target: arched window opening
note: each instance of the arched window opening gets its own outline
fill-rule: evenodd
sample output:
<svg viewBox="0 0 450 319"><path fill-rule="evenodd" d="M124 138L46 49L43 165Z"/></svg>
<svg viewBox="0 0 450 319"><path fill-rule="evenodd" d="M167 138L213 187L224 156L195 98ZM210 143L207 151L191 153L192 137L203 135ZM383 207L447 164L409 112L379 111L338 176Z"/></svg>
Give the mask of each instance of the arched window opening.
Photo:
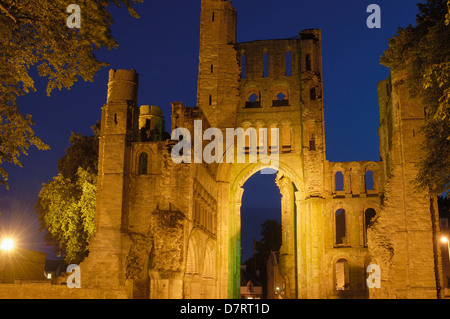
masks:
<svg viewBox="0 0 450 319"><path fill-rule="evenodd" d="M335 191L344 191L344 176L342 172L340 171L339 171L335 173Z"/></svg>
<svg viewBox="0 0 450 319"><path fill-rule="evenodd" d="M259 108L261 107L261 103L259 97L256 93L252 93L248 98L245 104L245 108Z"/></svg>
<svg viewBox="0 0 450 319"><path fill-rule="evenodd" d="M372 208L368 208L364 213L364 244L366 247L368 242L367 239L367 232L368 228L372 225L374 217L376 216L376 211Z"/></svg>
<svg viewBox="0 0 450 319"><path fill-rule="evenodd" d="M285 99L286 97L284 94L280 92L277 96L278 100L281 101Z"/></svg>
<svg viewBox="0 0 450 319"><path fill-rule="evenodd" d="M148 154L146 153L142 153L139 158L139 175L144 175L148 174Z"/></svg>
<svg viewBox="0 0 450 319"><path fill-rule="evenodd" d="M309 54L306 55L306 60L305 62L306 66L306 70L309 71L311 71L311 55Z"/></svg>
<svg viewBox="0 0 450 319"><path fill-rule="evenodd" d="M254 93L253 94L249 96L249 101L252 103L256 102L258 99L258 95Z"/></svg>
<svg viewBox="0 0 450 319"><path fill-rule="evenodd" d="M283 92L279 92L276 96L277 99L273 100L272 106L274 107L289 106L289 100L287 96Z"/></svg>
<svg viewBox="0 0 450 319"><path fill-rule="evenodd" d="M348 290L350 285L349 284L349 269L347 260L343 259L337 260L335 272L336 270L336 290L342 291L343 290Z"/></svg>
<svg viewBox="0 0 450 319"><path fill-rule="evenodd" d="M286 53L285 60L286 65L285 74L287 76L292 76L292 56L291 51L287 51Z"/></svg>
<svg viewBox="0 0 450 319"><path fill-rule="evenodd" d="M369 170L370 171L366 171L365 176L365 190L374 190L374 183L373 172Z"/></svg>
<svg viewBox="0 0 450 319"><path fill-rule="evenodd" d="M344 245L346 240L346 214L344 209L338 209L335 213L335 244L338 245Z"/></svg>

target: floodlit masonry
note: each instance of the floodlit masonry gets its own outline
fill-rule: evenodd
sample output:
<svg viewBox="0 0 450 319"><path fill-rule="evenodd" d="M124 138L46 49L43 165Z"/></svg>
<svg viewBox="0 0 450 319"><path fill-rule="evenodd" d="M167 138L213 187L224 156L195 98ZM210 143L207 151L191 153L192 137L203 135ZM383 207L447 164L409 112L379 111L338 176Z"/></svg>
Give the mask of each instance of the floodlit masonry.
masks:
<svg viewBox="0 0 450 319"><path fill-rule="evenodd" d="M408 95L403 73L392 73L390 78L378 84L380 119L380 161L331 162L326 159L324 125L323 79L320 29L303 30L294 38L236 43L236 11L230 1L202 0L197 104L194 108L172 102L172 131L183 127L193 133L195 120L202 120L202 132L211 127L221 129L224 137L228 128L279 128L279 151L277 183L282 195L282 243L279 266L286 287L285 298L435 298L442 293L441 258L437 243L438 233L437 214L430 210L430 201L422 194L415 193L411 182L417 174L416 164L420 156L420 128L424 119L423 107ZM110 70L107 101L102 109L97 204L95 223L96 231L90 246L90 255L81 265L83 290L116 292L117 297L140 298L238 298L240 265L240 211L245 180L270 165L260 162L173 163L170 153L177 142L161 139L162 112L157 106L137 106L138 74L133 70ZM367 266L372 263L380 265L381 288L367 289Z"/></svg>
<svg viewBox="0 0 450 319"><path fill-rule="evenodd" d="M258 131L252 127L246 129L240 128L226 128L225 144L221 128L209 128L203 132L201 120L194 120L194 125L193 138L189 129L183 128L176 128L171 135L171 139L180 141L172 149L171 153L172 161L177 164L184 163L205 163L209 164L218 163L247 163L251 164L258 163L267 164L273 169L269 170L262 170L262 174L272 173L278 170L279 154L279 128L270 128L270 143L268 143L268 129L259 127ZM207 145L203 145L205 141L210 141Z"/></svg>

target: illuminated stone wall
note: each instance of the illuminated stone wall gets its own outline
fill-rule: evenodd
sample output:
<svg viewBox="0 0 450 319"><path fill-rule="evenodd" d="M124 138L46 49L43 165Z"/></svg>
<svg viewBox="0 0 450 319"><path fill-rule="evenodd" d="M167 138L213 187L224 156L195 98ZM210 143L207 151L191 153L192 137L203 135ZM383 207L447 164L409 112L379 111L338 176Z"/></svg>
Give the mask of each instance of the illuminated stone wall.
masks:
<svg viewBox="0 0 450 319"><path fill-rule="evenodd" d="M416 165L421 155L420 146L423 140L420 130L424 120L424 109L417 100L410 98L405 82L405 73L392 73L390 78L379 83L378 88L381 124L379 129L380 139L380 148L385 182L383 190L384 199L381 210L377 215L373 228L369 230L369 249L372 260L381 266L381 289L370 290L372 298L436 298L438 294L437 287L443 287L440 250L437 246L439 232L437 206L433 217L430 200L422 193L415 193L412 182L417 174Z"/></svg>

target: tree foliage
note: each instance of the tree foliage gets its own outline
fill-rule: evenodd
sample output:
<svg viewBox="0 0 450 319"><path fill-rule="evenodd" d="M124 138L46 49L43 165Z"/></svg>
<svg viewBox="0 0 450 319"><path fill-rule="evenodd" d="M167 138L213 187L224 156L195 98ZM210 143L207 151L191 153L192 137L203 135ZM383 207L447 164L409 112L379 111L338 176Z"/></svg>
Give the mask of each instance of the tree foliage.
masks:
<svg viewBox="0 0 450 319"><path fill-rule="evenodd" d="M389 40L389 48L384 54L381 60L382 64L394 70L406 70L408 74L407 82L412 96L420 98L424 106L426 116L422 132L425 138L423 145L424 155L418 164L419 172L415 182L419 191L427 191L433 196L441 194L450 189L450 59L450 1L442 0L427 0L426 3L418 3L419 13L416 20L416 26L409 26L405 29L400 28L395 36Z"/></svg>
<svg viewBox="0 0 450 319"><path fill-rule="evenodd" d="M75 183L59 174L49 183L44 185L39 194L39 204L42 208L41 215L41 221L46 227L51 236L59 245L57 251L60 254L65 255L65 261L69 264L81 262L86 254L89 241L94 231L95 202L96 194L96 175L81 168L77 172L77 179Z"/></svg>
<svg viewBox="0 0 450 319"><path fill-rule="evenodd" d="M55 89L70 89L80 77L85 81L93 81L94 75L108 64L99 61L95 55L95 51L101 47L114 48L118 46L111 33L112 18L107 9L112 3L118 6L125 5L132 16L139 17L131 5L144 0L86 0L77 2L81 10L81 28L67 28L66 21L70 14L66 12L67 8L74 1L68 0L0 0L0 165L6 162L21 165L19 159L20 154L27 155L27 149L34 145L39 149L48 149L48 146L36 137L32 128L33 123L30 115L25 116L21 115L17 103L17 98L35 90L33 73L36 69L39 76L47 79L47 92L48 96ZM8 175L5 169L0 167L0 185L8 186Z"/></svg>
<svg viewBox="0 0 450 319"><path fill-rule="evenodd" d="M98 172L98 166L99 143L100 129L100 120L92 128L94 134L90 136L86 136L79 133L72 133L69 140L70 147L67 148L64 156L58 160L58 170L64 177L74 181L78 177L77 173L80 166L85 170L92 172Z"/></svg>
<svg viewBox="0 0 450 319"><path fill-rule="evenodd" d="M256 243L256 249L258 253L263 255L263 256L266 261L271 251L279 251L282 243L281 232L282 228L279 222L275 220L266 220L262 225L261 236L261 240Z"/></svg>
<svg viewBox="0 0 450 319"><path fill-rule="evenodd" d="M58 162L59 174L51 181L44 185L38 196L36 207L42 229L48 230L47 243L56 244L56 253L65 256L66 263L80 263L88 253L88 246L94 230L94 222L96 199L99 129L99 124L93 127L95 135L89 136L72 133L70 140L71 145L67 148L66 153Z"/></svg>
<svg viewBox="0 0 450 319"><path fill-rule="evenodd" d="M282 243L282 226L278 221L274 220L266 220L261 226L261 240L255 242L254 248L255 250L254 255L245 262L247 271L260 280L263 285L264 292L267 292L267 261L272 250L276 252L280 250Z"/></svg>

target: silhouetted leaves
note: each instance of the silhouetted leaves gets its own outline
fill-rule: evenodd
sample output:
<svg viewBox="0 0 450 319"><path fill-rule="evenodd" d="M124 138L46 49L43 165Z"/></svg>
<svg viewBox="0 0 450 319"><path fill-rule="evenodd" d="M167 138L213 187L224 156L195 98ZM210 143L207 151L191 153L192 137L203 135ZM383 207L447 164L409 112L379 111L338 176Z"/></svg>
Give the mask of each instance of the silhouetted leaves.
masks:
<svg viewBox="0 0 450 319"><path fill-rule="evenodd" d="M27 149L33 145L42 150L50 148L33 134L31 115L21 116L17 104L17 98L35 90L34 82L31 71L36 68L40 77L47 78L47 86L46 91L48 95L55 89L70 89L80 77L85 81L93 81L94 75L103 67L109 65L98 60L95 55L95 51L101 47L114 48L118 46L111 33L112 18L107 9L110 4L125 5L133 17L139 17L132 7L133 3L141 2L144 0L87 0L77 2L81 10L81 28L67 28L66 21L70 14L66 12L68 6L74 2L71 0L0 0L0 161L0 165L6 162L21 165L19 159L20 154L27 155ZM8 175L4 168L0 168L0 185L7 186Z"/></svg>

